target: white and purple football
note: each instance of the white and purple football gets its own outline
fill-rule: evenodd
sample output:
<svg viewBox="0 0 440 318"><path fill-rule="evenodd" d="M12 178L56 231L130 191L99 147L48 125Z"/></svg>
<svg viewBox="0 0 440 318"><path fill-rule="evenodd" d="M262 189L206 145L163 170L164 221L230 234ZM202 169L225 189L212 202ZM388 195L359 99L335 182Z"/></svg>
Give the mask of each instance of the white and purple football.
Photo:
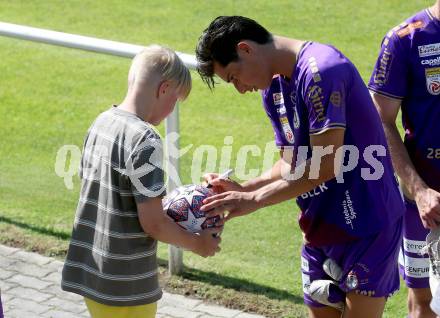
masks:
<svg viewBox="0 0 440 318"><path fill-rule="evenodd" d="M174 190L163 199L164 212L179 225L190 232L196 233L208 228L215 227L215 223L219 218L218 216L209 218L206 218L204 212L199 210L202 205L202 201L206 198L213 195L213 191L201 185L189 184L180 187Z"/></svg>

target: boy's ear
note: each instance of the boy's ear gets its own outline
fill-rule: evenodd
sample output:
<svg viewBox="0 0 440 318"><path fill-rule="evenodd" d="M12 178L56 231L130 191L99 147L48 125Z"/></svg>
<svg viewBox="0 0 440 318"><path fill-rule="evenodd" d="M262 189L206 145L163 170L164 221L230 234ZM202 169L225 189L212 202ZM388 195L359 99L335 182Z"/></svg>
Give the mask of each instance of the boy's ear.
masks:
<svg viewBox="0 0 440 318"><path fill-rule="evenodd" d="M158 97L166 93L167 93L168 89L170 85L170 82L168 81L163 81L161 82L160 82L158 87L157 94L156 93L157 97Z"/></svg>

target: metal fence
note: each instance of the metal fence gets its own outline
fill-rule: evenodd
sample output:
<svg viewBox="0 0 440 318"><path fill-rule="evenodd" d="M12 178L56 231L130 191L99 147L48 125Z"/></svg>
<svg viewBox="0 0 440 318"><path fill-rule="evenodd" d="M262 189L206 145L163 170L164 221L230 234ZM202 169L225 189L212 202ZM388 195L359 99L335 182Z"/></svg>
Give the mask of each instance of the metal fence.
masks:
<svg viewBox="0 0 440 318"><path fill-rule="evenodd" d="M19 25L8 23L0 22L0 35L19 39L84 50L91 51L98 53L123 57L131 59L144 48L143 46L120 42L106 40L97 38L59 32L50 30ZM178 154L173 154L169 151L178 151L179 147L179 143L178 139L174 141L166 137L165 138L166 149L168 157L166 171L172 171L171 166L179 173L179 163ZM175 274L181 272L183 266L182 255L182 250L171 245L169 247L169 272ZM179 111L177 104L174 110L165 120L166 136L168 136L172 133L179 133ZM183 53L177 52L178 55L189 69L196 69L196 61L195 56ZM167 189L170 193L176 186L168 176Z"/></svg>

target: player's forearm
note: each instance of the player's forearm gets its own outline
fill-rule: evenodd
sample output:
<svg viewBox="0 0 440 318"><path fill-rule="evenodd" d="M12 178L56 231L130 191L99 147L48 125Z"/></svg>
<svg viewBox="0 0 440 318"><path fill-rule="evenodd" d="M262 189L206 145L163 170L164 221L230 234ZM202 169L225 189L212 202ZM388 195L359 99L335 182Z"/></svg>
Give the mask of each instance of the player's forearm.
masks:
<svg viewBox="0 0 440 318"><path fill-rule="evenodd" d="M383 123L384 129L388 142L390 150L392 161L396 172L404 186L408 190L410 195L414 198L417 192L427 187L426 184L419 175L416 170L411 160L404 144L398 130L397 126L393 123Z"/></svg>
<svg viewBox="0 0 440 318"><path fill-rule="evenodd" d="M258 177L243 183L242 186L246 192L250 192L255 191L277 180L281 179L282 174L281 171L282 168L285 164L281 158L280 160L275 163L272 168L268 170Z"/></svg>
<svg viewBox="0 0 440 318"><path fill-rule="evenodd" d="M334 156L323 160L321 165L318 178L311 179L310 172L311 158L304 163L305 166L303 175L299 178L295 180L291 180L280 178L255 191L255 200L260 207L273 205L298 196L312 190L323 183L334 178L336 174L334 167Z"/></svg>

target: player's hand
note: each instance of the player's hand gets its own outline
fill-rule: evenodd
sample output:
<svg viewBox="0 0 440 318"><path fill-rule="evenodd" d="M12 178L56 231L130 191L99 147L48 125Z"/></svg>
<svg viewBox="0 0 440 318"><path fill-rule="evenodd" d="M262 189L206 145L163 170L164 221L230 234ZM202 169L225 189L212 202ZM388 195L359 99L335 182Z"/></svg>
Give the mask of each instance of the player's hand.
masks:
<svg viewBox="0 0 440 318"><path fill-rule="evenodd" d="M203 176L203 177L206 183L205 185L210 184L212 185L212 190L216 193L222 193L228 191L236 191L240 192L244 191L243 187L238 183L228 178L229 179L221 179L219 178L219 174L215 173L208 173Z"/></svg>
<svg viewBox="0 0 440 318"><path fill-rule="evenodd" d="M426 188L419 192L415 195L415 199L424 228L432 229L437 228L440 224L440 193L430 188Z"/></svg>
<svg viewBox="0 0 440 318"><path fill-rule="evenodd" d="M219 245L221 241L221 237L218 235L224 227L216 227L214 228L206 229L199 233L196 243L194 247L191 251L205 258L210 256L214 256L218 252L221 250Z"/></svg>
<svg viewBox="0 0 440 318"><path fill-rule="evenodd" d="M260 208L258 204L255 199L255 192L245 192L229 191L206 198L203 202L204 205L200 209L205 212L208 217L212 217L218 215L225 215L224 221L227 221L235 217L242 216L250 213ZM226 210L228 213L225 214Z"/></svg>

